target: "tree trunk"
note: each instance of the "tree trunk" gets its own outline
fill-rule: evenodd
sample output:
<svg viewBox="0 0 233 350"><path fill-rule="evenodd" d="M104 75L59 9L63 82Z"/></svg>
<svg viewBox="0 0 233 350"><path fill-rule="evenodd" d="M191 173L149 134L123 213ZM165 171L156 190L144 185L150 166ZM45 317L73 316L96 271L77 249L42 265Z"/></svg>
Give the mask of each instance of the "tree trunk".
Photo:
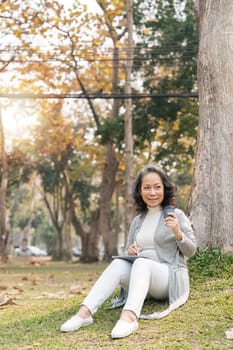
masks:
<svg viewBox="0 0 233 350"><path fill-rule="evenodd" d="M67 260L70 260L72 257L72 246L71 229L71 215L69 211L66 216L65 228L64 229L64 243L66 244L63 244L64 249L64 253Z"/></svg>
<svg viewBox="0 0 233 350"><path fill-rule="evenodd" d="M207 246L211 248L218 247L223 251L230 251L233 247L233 136L233 62L232 57L233 53L232 10L232 0L202 0L198 8L200 37L199 42L198 73L199 101L199 111L200 115L199 124L196 156L190 204L191 216L200 248Z"/></svg>
<svg viewBox="0 0 233 350"><path fill-rule="evenodd" d="M64 224L66 220L66 217L67 211L64 207L62 211L61 204L62 199L60 196L60 188L59 190L58 188L56 192L52 194L52 198L50 201L44 191L43 196L44 202L48 210L50 217L55 229L57 234L56 239L56 243L54 252L53 257L55 260L59 260L63 259L64 252L63 249L63 234Z"/></svg>
<svg viewBox="0 0 233 350"><path fill-rule="evenodd" d="M82 253L81 258L80 260L84 262L95 262L99 260L99 255L98 246L99 236L97 228L98 226L99 212L98 208L96 211L91 212L91 224L89 232L84 235L81 237L82 241Z"/></svg>
<svg viewBox="0 0 233 350"><path fill-rule="evenodd" d="M97 228L98 224L99 212L97 209L96 211L91 213L91 222L90 231L86 232L83 228L76 214L75 213L74 207L73 205L71 211L72 219L72 223L76 233L81 238L82 250L80 261L89 263L98 261L98 242L99 236Z"/></svg>
<svg viewBox="0 0 233 350"><path fill-rule="evenodd" d="M126 236L128 232L130 224L132 220L134 211L133 210L133 142L132 119L132 98L125 100L125 118L124 122L125 142L125 159L126 163L125 176L125 187L126 185L125 194L125 243L127 238ZM127 52L126 69L125 92L127 95L132 93L131 83L131 79L133 62L134 53L133 32L133 0L126 0L127 20L127 29L128 33Z"/></svg>
<svg viewBox="0 0 233 350"><path fill-rule="evenodd" d="M7 159L5 149L5 141L3 125L2 120L1 109L0 111L0 152L1 172L0 177L1 181L0 188L0 255L3 261L6 261L8 258L7 246L8 238L8 233L6 227L6 210L5 205L6 199L6 195L8 180L8 172Z"/></svg>
<svg viewBox="0 0 233 350"><path fill-rule="evenodd" d="M99 235L98 228L99 210L91 212L90 223L90 228L88 232L84 229L77 215L75 208L75 203L73 199L72 189L71 188L69 175L66 170L63 173L66 186L67 198L68 203L69 201L69 213L76 235L80 237L81 239L82 251L80 260L83 262L94 262L98 261L98 245Z"/></svg>
<svg viewBox="0 0 233 350"><path fill-rule="evenodd" d="M111 200L115 187L116 183L115 179L118 166L118 162L116 158L114 149L112 145L106 145L106 154L100 193L100 202L99 209L100 207L99 223L98 227L99 229L99 233L102 235L105 253L103 259L107 261L111 259L112 255L117 255L117 236L111 226Z"/></svg>
<svg viewBox="0 0 233 350"><path fill-rule="evenodd" d="M117 249L118 235L115 230L112 229L111 222L111 201L113 193L115 189L116 181L116 174L118 167L118 161L115 156L115 152L114 145L108 144L106 148L105 162L103 170L101 187L100 192L99 219L98 230L99 228L99 234L103 237L104 253L103 260L110 261L113 255L117 255ZM112 93L116 93L118 91L119 77L119 50L117 46L118 37L113 35L112 39L114 47L113 56L112 88ZM112 117L118 117L119 113L119 101L116 99L114 99L112 109Z"/></svg>

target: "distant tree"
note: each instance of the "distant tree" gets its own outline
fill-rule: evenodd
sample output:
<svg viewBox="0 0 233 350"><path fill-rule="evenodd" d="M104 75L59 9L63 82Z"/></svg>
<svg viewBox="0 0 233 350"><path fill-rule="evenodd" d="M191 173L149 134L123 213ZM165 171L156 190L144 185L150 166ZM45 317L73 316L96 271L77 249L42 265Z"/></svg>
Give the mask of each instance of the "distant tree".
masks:
<svg viewBox="0 0 233 350"><path fill-rule="evenodd" d="M1 108L0 110L0 163L1 167L0 178L0 256L5 262L8 258L8 253L7 248L9 236L9 231L7 231L6 220L6 196L8 180L8 167L6 151L5 146L5 138L3 124L2 119Z"/></svg>
<svg viewBox="0 0 233 350"><path fill-rule="evenodd" d="M198 70L199 108L199 122L197 147L190 205L191 215L200 248L207 246L211 248L217 247L224 251L232 251L233 245L233 175L233 125L232 121L233 109L233 66L232 55L233 51L232 14L229 10L232 6L232 0L217 1L213 0L196 1L196 7L199 26L199 47Z"/></svg>

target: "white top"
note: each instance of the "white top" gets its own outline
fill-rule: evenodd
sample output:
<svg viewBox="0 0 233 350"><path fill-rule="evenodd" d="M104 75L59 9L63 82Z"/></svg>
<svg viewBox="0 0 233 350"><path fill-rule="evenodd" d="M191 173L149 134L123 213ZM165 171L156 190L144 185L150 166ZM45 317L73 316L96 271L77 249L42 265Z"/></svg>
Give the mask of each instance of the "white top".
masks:
<svg viewBox="0 0 233 350"><path fill-rule="evenodd" d="M156 261L160 261L159 260L156 253L155 248L154 234L158 225L161 215L162 211L161 207L157 207L153 208L148 207L148 211L143 222L141 227L138 233L136 238L136 242L137 246L141 249L140 254L140 256L146 257Z"/></svg>

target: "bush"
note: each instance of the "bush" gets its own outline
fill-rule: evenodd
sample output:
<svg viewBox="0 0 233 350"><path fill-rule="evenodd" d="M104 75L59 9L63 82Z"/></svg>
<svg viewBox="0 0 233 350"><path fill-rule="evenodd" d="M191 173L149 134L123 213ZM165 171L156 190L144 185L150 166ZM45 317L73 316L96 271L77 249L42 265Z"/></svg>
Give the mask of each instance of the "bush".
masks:
<svg viewBox="0 0 233 350"><path fill-rule="evenodd" d="M196 253L193 257L192 256L189 260L188 264L191 277L195 279L201 279L207 277L223 277L233 273L233 255L229 254L222 253L219 248L214 248L212 249L206 248Z"/></svg>

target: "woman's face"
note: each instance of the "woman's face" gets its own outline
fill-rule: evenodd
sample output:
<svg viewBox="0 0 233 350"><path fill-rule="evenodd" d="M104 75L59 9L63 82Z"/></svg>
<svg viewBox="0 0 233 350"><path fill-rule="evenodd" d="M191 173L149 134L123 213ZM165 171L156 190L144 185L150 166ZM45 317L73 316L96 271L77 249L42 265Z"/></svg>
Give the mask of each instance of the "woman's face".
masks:
<svg viewBox="0 0 233 350"><path fill-rule="evenodd" d="M160 177L157 173L153 172L150 172L143 176L141 186L141 195L143 200L148 207L152 207L153 208L159 206L160 206L164 199L164 186Z"/></svg>

